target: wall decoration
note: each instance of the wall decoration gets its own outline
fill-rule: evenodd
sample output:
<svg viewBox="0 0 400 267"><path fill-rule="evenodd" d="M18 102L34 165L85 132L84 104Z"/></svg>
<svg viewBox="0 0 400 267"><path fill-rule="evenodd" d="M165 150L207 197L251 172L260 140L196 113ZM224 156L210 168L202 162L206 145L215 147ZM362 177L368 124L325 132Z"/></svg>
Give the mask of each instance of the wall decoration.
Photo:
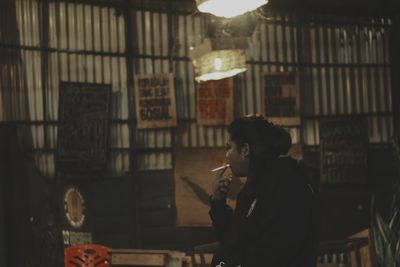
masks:
<svg viewBox="0 0 400 267"><path fill-rule="evenodd" d="M173 74L168 74L134 75L135 89L136 114L137 122L137 129L160 128L175 127L177 123L176 109L175 92Z"/></svg>
<svg viewBox="0 0 400 267"><path fill-rule="evenodd" d="M65 215L70 226L77 229L82 227L85 222L86 216L86 205L85 200L82 194L78 188L73 186L67 188L64 194L64 209Z"/></svg>
<svg viewBox="0 0 400 267"><path fill-rule="evenodd" d="M320 153L321 175L321 183L330 184L361 184L366 182L367 174L367 152L368 136L367 125L365 118L355 117L347 117L345 118L328 118L320 120Z"/></svg>
<svg viewBox="0 0 400 267"><path fill-rule="evenodd" d="M177 226L210 226L211 222L208 214L209 208L209 197L212 192L211 189L213 180L216 174L210 171L212 169L225 163L225 150L216 148L182 148L176 150L175 181L175 194L177 214ZM228 196L228 205L234 206L236 197L241 187L244 182L238 178L234 178L230 186L230 190ZM229 175L230 170L228 169L225 174Z"/></svg>
<svg viewBox="0 0 400 267"><path fill-rule="evenodd" d="M56 165L57 171L67 175L73 176L78 174L95 175L99 175L105 172L106 168L108 147L110 102L111 86L98 84L60 82L59 109L59 116L58 135Z"/></svg>
<svg viewBox="0 0 400 267"><path fill-rule="evenodd" d="M280 73L265 73L263 76L263 110L264 114L271 122L285 126L293 126L300 125L301 122L300 117L300 101L299 80L299 76L297 72L282 72Z"/></svg>
<svg viewBox="0 0 400 267"><path fill-rule="evenodd" d="M233 82L232 78L228 78L220 80L211 80L206 82L202 82L197 85L197 123L200 125L229 125L230 122L232 122L234 114L233 103Z"/></svg>
<svg viewBox="0 0 400 267"><path fill-rule="evenodd" d="M62 230L62 233L64 246L70 246L83 245L92 244L92 234L88 232L80 232L68 230Z"/></svg>

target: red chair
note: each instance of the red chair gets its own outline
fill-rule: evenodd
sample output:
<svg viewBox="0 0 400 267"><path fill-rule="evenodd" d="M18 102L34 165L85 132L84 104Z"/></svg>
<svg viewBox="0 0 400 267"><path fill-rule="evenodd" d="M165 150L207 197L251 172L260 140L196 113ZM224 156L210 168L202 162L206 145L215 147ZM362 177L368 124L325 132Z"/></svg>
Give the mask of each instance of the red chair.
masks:
<svg viewBox="0 0 400 267"><path fill-rule="evenodd" d="M92 245L82 245L70 247L64 250L64 263L65 267L110 267L109 260L109 253L108 255L109 248L104 246L91 244Z"/></svg>

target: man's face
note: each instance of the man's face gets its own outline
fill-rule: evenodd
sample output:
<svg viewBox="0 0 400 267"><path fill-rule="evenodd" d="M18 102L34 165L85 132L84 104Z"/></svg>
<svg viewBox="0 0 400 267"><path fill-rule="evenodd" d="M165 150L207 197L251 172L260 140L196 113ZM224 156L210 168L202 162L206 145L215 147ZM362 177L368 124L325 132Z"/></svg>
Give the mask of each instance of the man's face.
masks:
<svg viewBox="0 0 400 267"><path fill-rule="evenodd" d="M248 165L249 161L248 159L249 151L248 144L244 144L242 148L239 148L236 142L229 136L228 139L226 146L227 151L226 154L227 163L229 163L233 175L239 177L244 177L248 175Z"/></svg>

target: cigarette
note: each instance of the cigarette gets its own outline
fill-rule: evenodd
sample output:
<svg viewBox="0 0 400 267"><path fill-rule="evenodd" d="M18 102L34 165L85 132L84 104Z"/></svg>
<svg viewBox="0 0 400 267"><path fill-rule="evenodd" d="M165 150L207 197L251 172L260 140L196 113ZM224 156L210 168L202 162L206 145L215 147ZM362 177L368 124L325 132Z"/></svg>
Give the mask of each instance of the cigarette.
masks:
<svg viewBox="0 0 400 267"><path fill-rule="evenodd" d="M228 168L230 165L228 164L221 166L211 170L212 172L216 172L220 170Z"/></svg>

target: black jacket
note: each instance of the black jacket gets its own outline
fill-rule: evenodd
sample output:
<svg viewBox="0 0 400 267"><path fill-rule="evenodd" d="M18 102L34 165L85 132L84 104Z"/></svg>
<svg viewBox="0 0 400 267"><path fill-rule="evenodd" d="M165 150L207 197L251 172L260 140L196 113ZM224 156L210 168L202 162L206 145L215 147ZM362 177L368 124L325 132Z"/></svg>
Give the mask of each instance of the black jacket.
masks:
<svg viewBox="0 0 400 267"><path fill-rule="evenodd" d="M249 267L257 266L274 267L314 267L316 263L318 240L319 220L317 187L310 177L310 170L303 164L288 157L276 159L277 160L262 172L255 177L249 177L248 181L237 197L236 208L234 212L224 201L211 201L210 215L215 233L221 245L215 254L213 260L213 267L223 261L226 267L234 266Z"/></svg>

